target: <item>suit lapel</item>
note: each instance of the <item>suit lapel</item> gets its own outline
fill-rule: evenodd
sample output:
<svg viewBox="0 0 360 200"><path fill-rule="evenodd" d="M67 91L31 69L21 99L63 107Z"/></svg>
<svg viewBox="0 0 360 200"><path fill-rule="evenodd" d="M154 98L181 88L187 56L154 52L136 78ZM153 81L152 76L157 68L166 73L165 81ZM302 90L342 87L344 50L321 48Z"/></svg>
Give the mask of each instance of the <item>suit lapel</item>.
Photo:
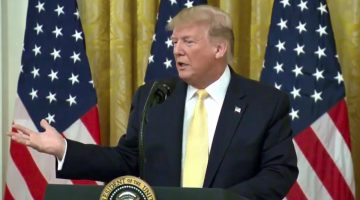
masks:
<svg viewBox="0 0 360 200"><path fill-rule="evenodd" d="M244 90L241 86L238 76L232 73L230 82L219 117L210 153L209 157L208 166L204 182L204 187L209 187L211 184L222 161L226 152L235 133L239 123L246 108L247 104L245 100L245 94Z"/></svg>

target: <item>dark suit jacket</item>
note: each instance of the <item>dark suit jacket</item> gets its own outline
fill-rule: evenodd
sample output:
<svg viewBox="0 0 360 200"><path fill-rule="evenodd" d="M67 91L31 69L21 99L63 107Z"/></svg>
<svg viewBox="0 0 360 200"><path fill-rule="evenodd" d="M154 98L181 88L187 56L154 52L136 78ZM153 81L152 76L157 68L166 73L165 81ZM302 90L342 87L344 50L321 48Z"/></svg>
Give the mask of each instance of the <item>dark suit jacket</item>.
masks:
<svg viewBox="0 0 360 200"><path fill-rule="evenodd" d="M210 153L206 175L204 183L204 187L226 188L251 199L280 199L284 197L296 179L298 172L296 155L293 147L289 115L289 101L287 95L270 87L262 85L254 81L248 80L232 73L230 82L219 118ZM144 178L151 186L180 186L181 175L182 138L184 107L187 88L187 84L178 79L176 87L171 95L165 102L150 109L148 113L149 120L144 133L146 163L144 165ZM134 97L128 123L127 134L120 139L117 147L103 147L92 145L85 145L68 139L68 145L66 157L62 170L57 172L57 176L63 178L90 179L109 181L119 176L126 175L139 175L138 156L138 138L140 119L143 108L151 86L150 84L139 88ZM241 108L240 113L235 111L235 107Z"/></svg>

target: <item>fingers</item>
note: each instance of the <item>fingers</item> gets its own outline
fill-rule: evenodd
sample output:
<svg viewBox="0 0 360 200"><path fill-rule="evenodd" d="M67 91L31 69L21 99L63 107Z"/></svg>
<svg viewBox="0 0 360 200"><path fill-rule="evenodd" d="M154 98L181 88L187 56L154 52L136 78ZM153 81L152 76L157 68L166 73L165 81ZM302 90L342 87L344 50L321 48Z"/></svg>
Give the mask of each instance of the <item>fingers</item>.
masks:
<svg viewBox="0 0 360 200"><path fill-rule="evenodd" d="M46 121L48 120L42 119L40 122L41 127L45 129L46 131L48 128L52 128L52 126Z"/></svg>
<svg viewBox="0 0 360 200"><path fill-rule="evenodd" d="M54 133L58 134L58 132L54 127L49 124L47 120L43 119L40 121L40 123L41 127L45 129L45 132L51 133L54 134Z"/></svg>
<svg viewBox="0 0 360 200"><path fill-rule="evenodd" d="M22 133L26 135L29 135L35 132L19 124L13 124L12 127L13 128L17 130L17 131L21 131Z"/></svg>
<svg viewBox="0 0 360 200"><path fill-rule="evenodd" d="M29 146L30 144L30 136L28 135L26 135L22 133L11 132L6 134L11 137L11 139L21 144L23 144Z"/></svg>
<svg viewBox="0 0 360 200"><path fill-rule="evenodd" d="M36 133L36 132L23 126L19 124L13 124L12 127L14 129L16 129L6 135L10 136L13 141L14 139L14 141L27 146L32 146L31 137L37 134Z"/></svg>

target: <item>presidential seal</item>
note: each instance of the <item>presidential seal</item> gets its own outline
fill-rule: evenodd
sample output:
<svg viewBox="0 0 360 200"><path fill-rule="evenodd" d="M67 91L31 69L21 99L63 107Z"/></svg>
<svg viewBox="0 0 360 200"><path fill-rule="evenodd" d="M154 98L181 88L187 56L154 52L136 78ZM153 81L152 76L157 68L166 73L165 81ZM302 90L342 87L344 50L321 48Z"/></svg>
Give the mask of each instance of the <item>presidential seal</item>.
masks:
<svg viewBox="0 0 360 200"><path fill-rule="evenodd" d="M155 195L151 187L144 181L136 177L132 176L123 176L115 179L110 182L106 185L105 186L100 196L100 200L156 200Z"/></svg>

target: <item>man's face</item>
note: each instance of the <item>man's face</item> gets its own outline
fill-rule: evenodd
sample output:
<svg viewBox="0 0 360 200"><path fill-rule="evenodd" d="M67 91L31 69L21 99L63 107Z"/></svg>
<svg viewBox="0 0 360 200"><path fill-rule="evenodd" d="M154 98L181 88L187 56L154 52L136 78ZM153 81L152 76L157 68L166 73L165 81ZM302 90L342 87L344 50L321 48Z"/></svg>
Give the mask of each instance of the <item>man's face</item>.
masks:
<svg viewBox="0 0 360 200"><path fill-rule="evenodd" d="M214 70L214 63L215 59L216 47L210 41L208 35L208 26L201 24L189 24L178 27L175 27L172 34L173 48L174 58L175 56L177 70L180 78L189 84L197 88L204 88L210 84L217 79L216 70ZM216 79L213 80L215 76Z"/></svg>

